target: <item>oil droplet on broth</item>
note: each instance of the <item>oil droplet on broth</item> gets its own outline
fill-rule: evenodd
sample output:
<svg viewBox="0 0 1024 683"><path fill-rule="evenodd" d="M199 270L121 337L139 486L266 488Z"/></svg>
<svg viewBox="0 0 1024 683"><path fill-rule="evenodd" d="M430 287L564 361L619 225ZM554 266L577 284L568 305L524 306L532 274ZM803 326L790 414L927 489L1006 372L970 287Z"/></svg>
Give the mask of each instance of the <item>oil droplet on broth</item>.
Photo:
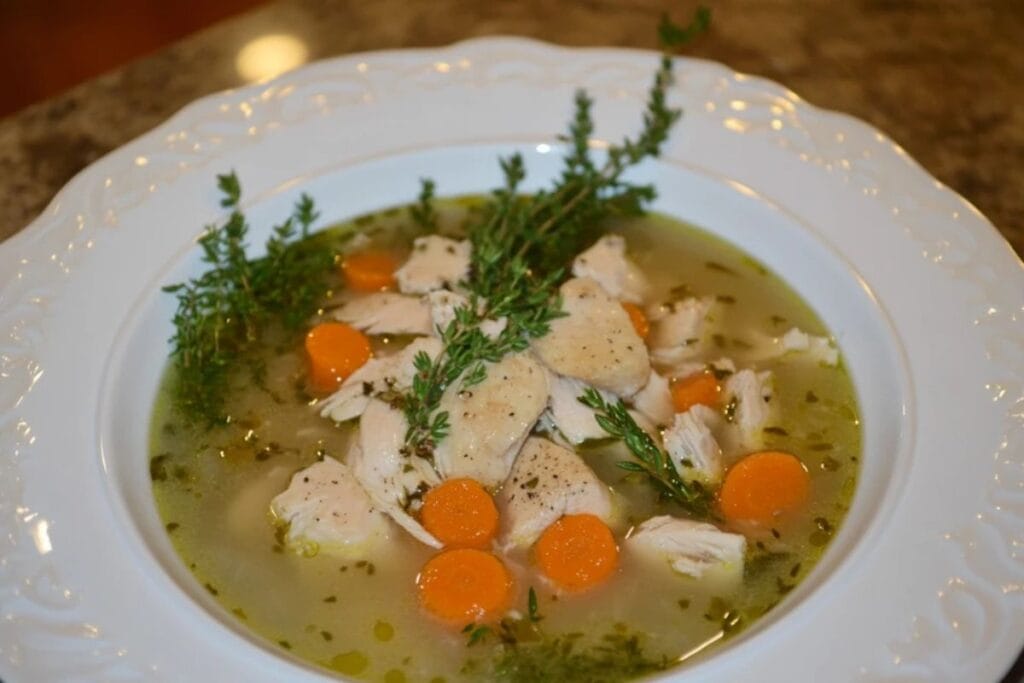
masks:
<svg viewBox="0 0 1024 683"><path fill-rule="evenodd" d="M374 635L376 639L382 642L390 641L394 636L394 629L392 625L385 621L378 621L374 626Z"/></svg>
<svg viewBox="0 0 1024 683"><path fill-rule="evenodd" d="M357 675L365 671L369 664L368 658L362 653L358 651L350 651L338 655L333 658L330 663L330 668L344 674L351 675Z"/></svg>

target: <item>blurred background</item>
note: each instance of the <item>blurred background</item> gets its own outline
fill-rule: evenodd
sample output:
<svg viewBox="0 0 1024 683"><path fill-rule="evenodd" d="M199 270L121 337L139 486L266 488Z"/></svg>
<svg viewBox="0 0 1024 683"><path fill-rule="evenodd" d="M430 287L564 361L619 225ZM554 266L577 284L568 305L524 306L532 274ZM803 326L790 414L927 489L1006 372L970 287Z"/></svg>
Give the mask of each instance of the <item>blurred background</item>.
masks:
<svg viewBox="0 0 1024 683"><path fill-rule="evenodd" d="M157 0L102 0L95 2L76 0L0 0L0 63L8 65L4 88L0 89L0 116L8 115L32 103L57 94L81 82L153 51L215 22L265 3L254 0L176 0L172 2Z"/></svg>
<svg viewBox="0 0 1024 683"><path fill-rule="evenodd" d="M471 37L500 34L522 35L562 44L656 48L655 24L665 10L681 19L692 15L698 0L280 0L272 3L253 0L0 0L0 208L0 240L28 224L68 179L92 161L155 126L194 99L219 90L261 80L312 60L367 50L441 45ZM1024 50L1024 0L703 0L715 13L711 29L686 54L723 62L737 70L778 80L814 104L860 117L889 134L931 173L978 205L1020 252L1024 253L1024 121Z"/></svg>

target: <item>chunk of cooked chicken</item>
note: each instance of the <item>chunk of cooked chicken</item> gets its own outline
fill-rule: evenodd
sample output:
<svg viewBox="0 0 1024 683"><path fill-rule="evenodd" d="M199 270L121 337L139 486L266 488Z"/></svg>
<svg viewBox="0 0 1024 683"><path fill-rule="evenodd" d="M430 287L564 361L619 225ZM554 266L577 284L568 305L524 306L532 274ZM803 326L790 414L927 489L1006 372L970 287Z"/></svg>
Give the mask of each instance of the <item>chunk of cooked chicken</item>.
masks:
<svg viewBox="0 0 1024 683"><path fill-rule="evenodd" d="M560 289L565 316L552 320L548 334L532 342L533 349L547 366L558 374L578 379L597 388L622 396L632 395L646 384L650 371L650 364L645 344L637 334L628 315L617 300L609 296L597 282L588 278L575 278L564 283Z"/></svg>
<svg viewBox="0 0 1024 683"><path fill-rule="evenodd" d="M455 240L437 235L429 235L414 239L412 255L394 274L400 289L404 293L424 294L438 289L452 289L468 277L470 265L471 246L468 240Z"/></svg>
<svg viewBox="0 0 1024 683"><path fill-rule="evenodd" d="M589 439L606 438L608 435L596 421L594 411L578 400L587 388L586 384L578 380L549 372L548 381L550 390L549 413L553 425L570 444L578 444ZM606 401L615 401L615 398L606 392L601 392Z"/></svg>
<svg viewBox="0 0 1024 683"><path fill-rule="evenodd" d="M333 314L335 318L371 335L394 334L430 335L433 330L430 305L418 297L408 296L391 292L378 292L357 297L341 305Z"/></svg>
<svg viewBox="0 0 1024 683"><path fill-rule="evenodd" d="M446 290L436 290L426 295L426 300L430 308L430 313L432 321L432 333L443 332L456 317L455 312L458 308L468 307L469 301L467 297L458 293Z"/></svg>
<svg viewBox="0 0 1024 683"><path fill-rule="evenodd" d="M378 399L371 399L360 419L359 432L359 446L349 453L348 460L355 477L369 495L375 505L421 542L436 548L442 547L441 543L421 526L406 510L413 493L421 493L441 482L430 463L421 457L403 452L404 438L409 424L401 411Z"/></svg>
<svg viewBox="0 0 1024 683"><path fill-rule="evenodd" d="M445 290L438 290L428 294L426 298L431 308L431 314L435 334L441 334L455 318L455 310L469 305L469 298L458 293ZM496 319L488 319L480 322L480 331L489 338L496 339L507 326L507 318L503 317Z"/></svg>
<svg viewBox="0 0 1024 683"><path fill-rule="evenodd" d="M369 542L388 536L388 519L377 509L346 465L330 457L326 458L294 474L287 489L272 500L271 508L276 520L289 526L285 536L288 546L303 552L324 551L345 554L364 549Z"/></svg>
<svg viewBox="0 0 1024 683"><path fill-rule="evenodd" d="M610 490L590 469L577 454L542 438L532 437L527 439L499 496L499 504L503 512L504 529L502 542L505 547L526 546L532 545L547 527L564 515L588 513L597 516L607 523L611 521L613 510Z"/></svg>
<svg viewBox="0 0 1024 683"><path fill-rule="evenodd" d="M706 371L710 371L717 376L728 376L736 371L736 366L733 360L725 356L713 361L699 361L693 360L687 361L677 364L671 365L665 375L673 379L684 378Z"/></svg>
<svg viewBox="0 0 1024 683"><path fill-rule="evenodd" d="M439 355L443 347L439 340L425 337L414 340L400 352L391 356L372 358L344 381L337 391L324 399L320 405L320 415L341 422L359 417L363 412L372 398L382 393L392 391L404 391L411 387L415 369L413 361L417 353L426 353L432 360Z"/></svg>
<svg viewBox="0 0 1024 683"><path fill-rule="evenodd" d="M664 558L676 572L695 578L701 578L708 570L719 569L741 578L746 546L745 536L721 531L711 524L676 518L665 515L650 518L635 529L625 542L627 547L636 551Z"/></svg>
<svg viewBox="0 0 1024 683"><path fill-rule="evenodd" d="M657 363L667 365L678 364L697 355L702 351L710 312L714 304L714 299L709 297L702 298L689 298L679 301L659 304L649 307L647 311L651 327L647 340L651 350L651 357Z"/></svg>
<svg viewBox="0 0 1024 683"><path fill-rule="evenodd" d="M486 378L479 383L463 389L460 379L448 387L442 397L437 410L448 412L450 428L448 435L435 448L434 461L443 478L468 477L489 488L498 486L506 479L517 453L548 401L548 380L544 368L528 353L507 355L497 363L486 363Z"/></svg>
<svg viewBox="0 0 1024 683"><path fill-rule="evenodd" d="M583 278L590 278L599 283L608 294L619 300L637 304L642 303L649 289L649 285L643 273L626 255L626 243L624 237L617 235L605 235L594 244L575 258L572 265L572 276Z"/></svg>
<svg viewBox="0 0 1024 683"><path fill-rule="evenodd" d="M779 341L783 353L794 352L805 352L811 360L830 366L835 366L838 362L839 352L832 344L831 340L826 337L810 335L795 327L784 334Z"/></svg>
<svg viewBox="0 0 1024 683"><path fill-rule="evenodd" d="M733 422L739 435L741 445L748 448L758 448L763 442L763 429L768 423L774 413L772 401L772 373L768 371L756 372L750 369L743 369L729 376L723 387L723 399L727 406L734 402Z"/></svg>
<svg viewBox="0 0 1024 683"><path fill-rule="evenodd" d="M671 425L664 433L664 445L683 477L697 479L703 482L714 484L721 480L724 470L722 452L704 415L715 412L706 406L698 404L685 412L676 414Z"/></svg>
<svg viewBox="0 0 1024 683"><path fill-rule="evenodd" d="M671 391L668 379L654 371L652 371L647 382L641 390L634 394L631 400L635 409L656 425L668 425L672 423L674 415L674 409Z"/></svg>

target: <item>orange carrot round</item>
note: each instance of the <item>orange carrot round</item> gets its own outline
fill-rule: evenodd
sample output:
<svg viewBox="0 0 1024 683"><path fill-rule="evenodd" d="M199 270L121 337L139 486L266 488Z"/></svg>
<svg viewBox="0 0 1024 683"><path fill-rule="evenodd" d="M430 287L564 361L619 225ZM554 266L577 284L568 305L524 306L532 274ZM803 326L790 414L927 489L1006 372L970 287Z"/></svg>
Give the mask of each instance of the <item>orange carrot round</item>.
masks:
<svg viewBox="0 0 1024 683"><path fill-rule="evenodd" d="M700 404L713 407L719 403L720 386L714 376L709 372L705 371L674 381L671 386L671 393L675 412L680 413L685 412L695 405Z"/></svg>
<svg viewBox="0 0 1024 683"><path fill-rule="evenodd" d="M330 322L318 324L308 333L305 340L305 346L309 370L309 382L314 391L326 393L335 390L341 382L366 362L371 357L371 347L368 338L357 330L343 323Z"/></svg>
<svg viewBox="0 0 1024 683"><path fill-rule="evenodd" d="M632 303L624 302L621 305L626 311L635 330L640 338L646 340L650 330L650 325L647 317L639 306Z"/></svg>
<svg viewBox="0 0 1024 683"><path fill-rule="evenodd" d="M768 525L779 516L791 511L803 504L809 493L809 474L799 459L788 453L776 451L764 451L748 455L734 465L728 472L719 493L719 502L723 513L728 520L754 522Z"/></svg>
<svg viewBox="0 0 1024 683"><path fill-rule="evenodd" d="M485 548L494 537L498 527L498 512L492 498L480 483L467 477L448 480L428 491L424 497L420 515L423 526L447 547Z"/></svg>
<svg viewBox="0 0 1024 683"><path fill-rule="evenodd" d="M464 548L444 551L430 559L424 566L417 579L417 583L421 605L434 616L453 625L463 625L467 623L491 619L499 615L508 606L512 585L512 578L504 565L494 554L477 549Z"/></svg>
<svg viewBox="0 0 1024 683"><path fill-rule="evenodd" d="M396 256L390 252L377 250L369 250L352 254L344 258L341 265L342 272L349 287L358 291L371 292L393 289L396 285L394 274L400 265Z"/></svg>
<svg viewBox="0 0 1024 683"><path fill-rule="evenodd" d="M560 587L573 592L583 591L607 580L615 571L618 561L618 548L611 531L601 519L591 514L565 515L545 530L535 546L535 558L542 572Z"/></svg>

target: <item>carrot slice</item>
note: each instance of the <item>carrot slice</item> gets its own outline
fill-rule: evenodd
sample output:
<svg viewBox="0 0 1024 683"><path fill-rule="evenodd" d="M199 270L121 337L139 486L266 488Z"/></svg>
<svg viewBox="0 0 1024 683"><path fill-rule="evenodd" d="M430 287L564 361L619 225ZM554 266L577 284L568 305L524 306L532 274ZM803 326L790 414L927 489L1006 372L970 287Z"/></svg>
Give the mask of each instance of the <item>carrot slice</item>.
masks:
<svg viewBox="0 0 1024 683"><path fill-rule="evenodd" d="M317 325L306 335L305 346L309 369L309 383L316 392L331 392L346 378L365 363L371 357L371 347L368 338L357 330L343 323L330 322Z"/></svg>
<svg viewBox="0 0 1024 683"><path fill-rule="evenodd" d="M618 548L611 531L601 519L591 514L565 515L545 530L535 546L535 557L542 572L550 579L564 589L574 592L586 590L607 580L615 571L618 561Z"/></svg>
<svg viewBox="0 0 1024 683"><path fill-rule="evenodd" d="M424 566L417 578L419 596L422 606L436 617L453 625L463 625L469 622L481 621L497 617L508 606L512 585L512 578L503 563L493 554L477 549L464 548L444 551L430 559Z"/></svg>
<svg viewBox="0 0 1024 683"><path fill-rule="evenodd" d="M420 514L423 526L447 547L464 547L485 548L495 536L498 526L498 512L492 498L480 483L467 477L448 480L428 491L424 497Z"/></svg>
<svg viewBox="0 0 1024 683"><path fill-rule="evenodd" d="M640 338L646 340L650 330L650 325L647 317L639 306L632 303L624 302L621 305L626 311L635 330Z"/></svg>
<svg viewBox="0 0 1024 683"><path fill-rule="evenodd" d="M720 386L712 373L705 371L674 381L671 386L671 393L675 412L680 413L685 412L695 405L700 404L712 407L716 406L719 400Z"/></svg>
<svg viewBox="0 0 1024 683"><path fill-rule="evenodd" d="M726 518L732 521L747 521L769 524L777 517L798 508L807 499L810 484L808 472L798 458L788 453L776 451L764 451L748 455L734 465L728 472L719 493L719 503Z"/></svg>
<svg viewBox="0 0 1024 683"><path fill-rule="evenodd" d="M390 252L375 250L370 250L349 255L343 259L341 266L348 287L359 291L370 292L392 289L396 286L394 272L399 268L399 262L396 256Z"/></svg>

